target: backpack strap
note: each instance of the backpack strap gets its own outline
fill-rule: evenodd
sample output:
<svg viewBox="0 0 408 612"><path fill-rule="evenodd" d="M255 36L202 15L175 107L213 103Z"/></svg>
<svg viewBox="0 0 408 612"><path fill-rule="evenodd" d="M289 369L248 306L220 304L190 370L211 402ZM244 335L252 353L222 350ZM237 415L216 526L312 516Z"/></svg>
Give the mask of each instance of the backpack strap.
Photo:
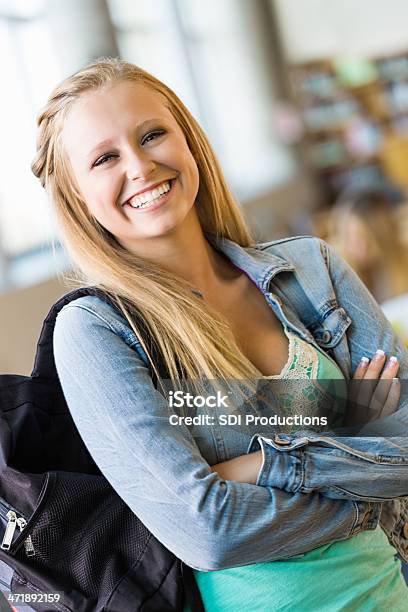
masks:
<svg viewBox="0 0 408 612"><path fill-rule="evenodd" d="M31 375L34 378L40 378L49 381L58 381L58 376L55 364L53 348L53 334L57 316L64 306L77 299L88 295L92 295L100 298L113 307L123 316L113 296L106 292L96 287L84 287L72 291L61 297L51 308L43 323L37 346L33 369ZM136 320L138 328L149 351L151 357L158 371L161 378L166 379L168 375L158 347L148 330L146 325L140 315L132 307L132 314ZM157 386L158 381L154 369L149 366L154 385Z"/></svg>

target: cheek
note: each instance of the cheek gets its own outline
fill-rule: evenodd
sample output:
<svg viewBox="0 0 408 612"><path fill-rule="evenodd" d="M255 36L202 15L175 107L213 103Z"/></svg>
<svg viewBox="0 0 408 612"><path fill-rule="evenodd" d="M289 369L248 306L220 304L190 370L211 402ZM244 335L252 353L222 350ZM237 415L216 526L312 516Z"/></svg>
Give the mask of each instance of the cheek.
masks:
<svg viewBox="0 0 408 612"><path fill-rule="evenodd" d="M120 223L121 215L121 211L116 210L114 215L112 215L112 205L116 202L120 192L120 187L115 177L106 175L106 177L100 173L97 177L92 175L85 175L79 171L74 169L72 178L88 212L89 216L97 220L105 229L110 229Z"/></svg>
<svg viewBox="0 0 408 612"><path fill-rule="evenodd" d="M112 203L115 203L119 196L120 190L117 185L117 182L110 178L103 180L101 179L97 181L90 181L84 184L84 188L82 191L84 198L89 210L96 216L99 214L103 215L105 211L112 208Z"/></svg>
<svg viewBox="0 0 408 612"><path fill-rule="evenodd" d="M185 164L188 169L188 172L191 190L196 193L194 195L198 192L199 182L199 173L197 165L191 153L188 150L188 154L186 156Z"/></svg>
<svg viewBox="0 0 408 612"><path fill-rule="evenodd" d="M172 141L171 149L167 151L168 160L173 158L173 161L177 159L177 166L179 171L188 179L189 187L192 190L198 189L199 181L199 174L197 164L183 136ZM168 165L175 165L170 162L168 161Z"/></svg>

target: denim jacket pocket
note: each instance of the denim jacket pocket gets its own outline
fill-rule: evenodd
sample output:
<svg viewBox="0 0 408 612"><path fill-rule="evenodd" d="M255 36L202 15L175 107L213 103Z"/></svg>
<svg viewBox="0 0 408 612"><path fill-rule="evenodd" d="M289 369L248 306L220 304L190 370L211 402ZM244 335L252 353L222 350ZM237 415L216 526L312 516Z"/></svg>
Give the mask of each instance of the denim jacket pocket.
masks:
<svg viewBox="0 0 408 612"><path fill-rule="evenodd" d="M313 328L312 332L317 343L324 349L330 349L335 347L341 340L352 321L343 308L337 308L332 310L320 321L318 325Z"/></svg>

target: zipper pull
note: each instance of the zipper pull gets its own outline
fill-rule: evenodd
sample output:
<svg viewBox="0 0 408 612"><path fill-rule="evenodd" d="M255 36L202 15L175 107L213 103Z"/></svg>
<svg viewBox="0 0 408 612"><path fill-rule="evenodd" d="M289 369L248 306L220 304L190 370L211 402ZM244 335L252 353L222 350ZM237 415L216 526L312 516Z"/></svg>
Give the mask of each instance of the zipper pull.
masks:
<svg viewBox="0 0 408 612"><path fill-rule="evenodd" d="M32 540L31 535L29 535L27 539L24 541L24 545L26 553L27 556L32 557L30 556L35 556L35 551Z"/></svg>
<svg viewBox="0 0 408 612"><path fill-rule="evenodd" d="M35 554L35 550L32 541L31 535L30 535L24 540L24 544L26 555L29 556L34 556ZM17 523L19 527L21 532L26 528L27 522L22 516L17 519Z"/></svg>
<svg viewBox="0 0 408 612"><path fill-rule="evenodd" d="M18 517L20 518L17 518L17 525L19 526L20 532L22 532L26 526L27 524L26 520L22 517Z"/></svg>
<svg viewBox="0 0 408 612"><path fill-rule="evenodd" d="M17 526L17 514L13 511L9 511L7 514L8 522L0 549L8 551L10 549L13 539L14 534Z"/></svg>

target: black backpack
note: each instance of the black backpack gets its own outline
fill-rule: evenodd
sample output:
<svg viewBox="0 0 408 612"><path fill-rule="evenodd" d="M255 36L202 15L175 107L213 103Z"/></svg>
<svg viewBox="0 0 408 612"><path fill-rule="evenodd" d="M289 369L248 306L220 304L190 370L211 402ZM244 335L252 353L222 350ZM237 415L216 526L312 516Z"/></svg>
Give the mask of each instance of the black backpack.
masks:
<svg viewBox="0 0 408 612"><path fill-rule="evenodd" d="M91 287L72 291L56 302L45 319L38 344L32 376L0 375L0 560L12 569L11 592L21 596L13 598L36 610L55 610L79 612L159 612L182 610L187 597L194 611L204 610L191 570L162 545L149 531L116 493L95 464L78 433L67 406L57 375L53 353L53 332L57 313L69 302L85 295L96 295L115 306L111 298L100 290ZM138 321L145 341L152 350L160 376L166 377L161 361L154 349L142 321Z"/></svg>

